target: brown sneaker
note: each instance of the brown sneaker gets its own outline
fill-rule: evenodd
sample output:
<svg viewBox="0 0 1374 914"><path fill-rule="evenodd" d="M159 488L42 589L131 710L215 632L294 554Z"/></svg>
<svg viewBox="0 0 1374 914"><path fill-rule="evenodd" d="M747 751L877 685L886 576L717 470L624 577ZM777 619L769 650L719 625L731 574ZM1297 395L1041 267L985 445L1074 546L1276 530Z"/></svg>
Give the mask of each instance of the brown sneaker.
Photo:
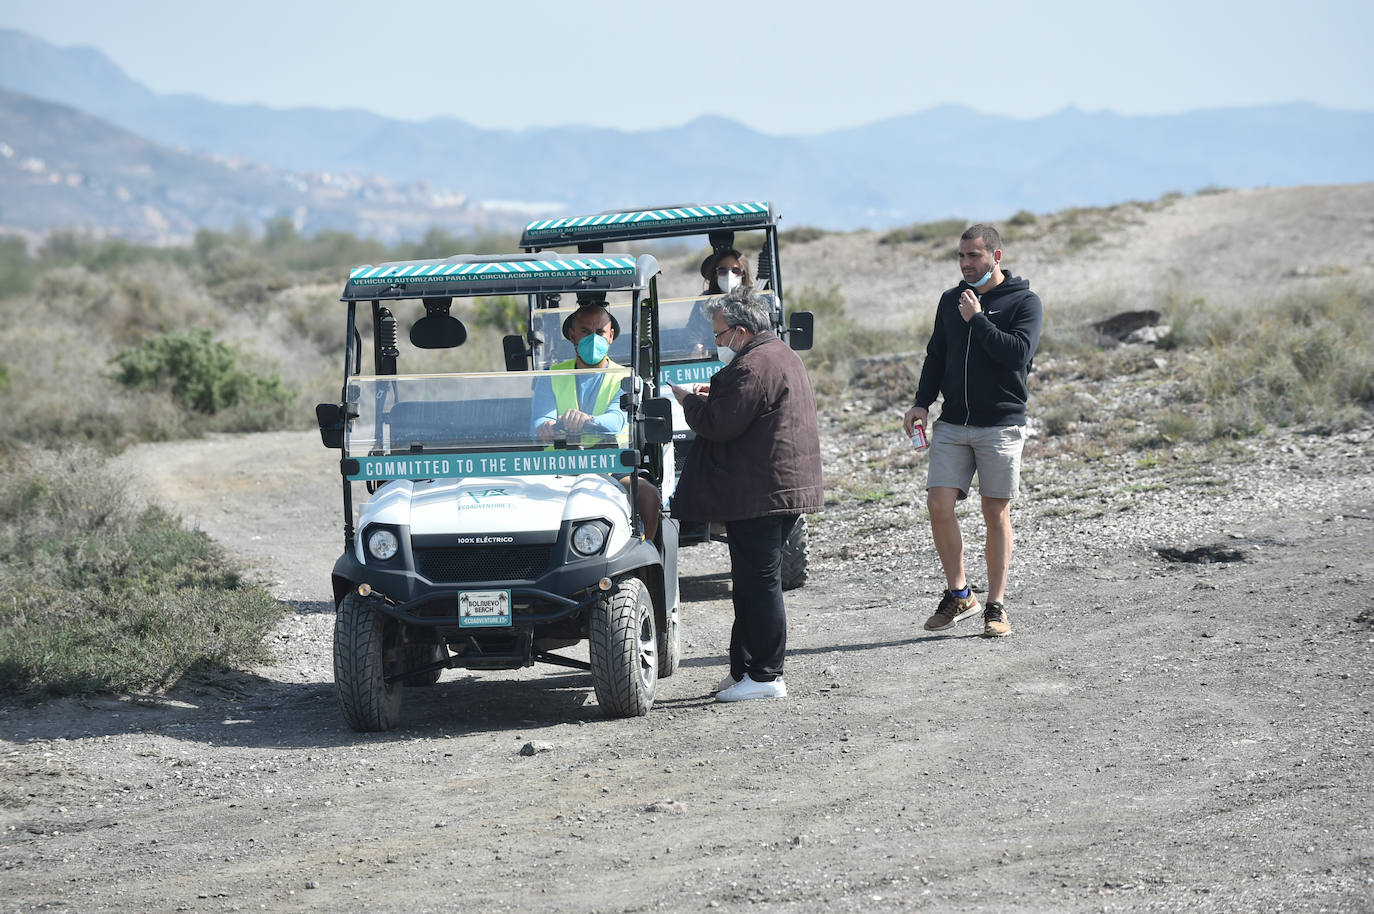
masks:
<svg viewBox="0 0 1374 914"><path fill-rule="evenodd" d="M985 625L983 637L999 637L1007 635L1011 632L1011 627L1003 604L995 601L989 601L984 612L984 619Z"/></svg>
<svg viewBox="0 0 1374 914"><path fill-rule="evenodd" d="M969 596L961 598L954 596L951 590L946 590L934 614L923 624L926 631L940 631L949 627L959 620L977 612L981 607L970 588Z"/></svg>

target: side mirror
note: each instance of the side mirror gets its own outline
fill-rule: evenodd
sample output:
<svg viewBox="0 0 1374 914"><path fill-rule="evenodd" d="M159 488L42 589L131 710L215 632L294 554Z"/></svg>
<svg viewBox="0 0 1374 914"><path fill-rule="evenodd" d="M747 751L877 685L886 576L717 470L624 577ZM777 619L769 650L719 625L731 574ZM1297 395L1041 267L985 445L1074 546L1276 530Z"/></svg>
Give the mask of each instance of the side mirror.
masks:
<svg viewBox="0 0 1374 914"><path fill-rule="evenodd" d="M796 351L806 351L812 348L814 340L814 313L806 311L800 311L791 313L789 320L789 325L786 331L790 348Z"/></svg>
<svg viewBox="0 0 1374 914"><path fill-rule="evenodd" d="M528 358L530 352L526 347L524 338L519 333L503 336L503 346L506 371L522 371L527 370L529 365Z"/></svg>
<svg viewBox="0 0 1374 914"><path fill-rule="evenodd" d="M340 449L343 445L345 422L345 411L338 403L320 403L315 407L315 411L323 445L327 448Z"/></svg>
<svg viewBox="0 0 1374 914"><path fill-rule="evenodd" d="M644 440L651 444L666 444L672 441L673 422L672 417L672 397L653 397L645 400L643 407L644 417Z"/></svg>

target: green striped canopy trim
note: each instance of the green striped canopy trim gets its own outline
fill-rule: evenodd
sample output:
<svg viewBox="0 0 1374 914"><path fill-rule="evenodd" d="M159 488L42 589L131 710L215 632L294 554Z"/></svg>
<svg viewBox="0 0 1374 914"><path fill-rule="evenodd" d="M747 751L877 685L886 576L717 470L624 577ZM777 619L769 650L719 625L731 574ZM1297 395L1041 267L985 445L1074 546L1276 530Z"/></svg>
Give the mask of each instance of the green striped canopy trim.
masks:
<svg viewBox="0 0 1374 914"><path fill-rule="evenodd" d="M534 221L526 225L523 235L524 239L530 240L552 235L570 237L602 231L611 227L647 224L656 226L677 225L689 226L696 223L726 224L730 222L754 221L760 216L768 216L770 205L766 202L740 202L735 203L605 214Z"/></svg>
<svg viewBox="0 0 1374 914"><path fill-rule="evenodd" d="M488 282L506 279L530 280L591 278L596 277L635 277L637 264L632 256L570 259L493 262L464 262L430 261L392 264L378 267L364 265L350 271L349 285L353 286L390 285L401 283L410 284L434 282Z"/></svg>

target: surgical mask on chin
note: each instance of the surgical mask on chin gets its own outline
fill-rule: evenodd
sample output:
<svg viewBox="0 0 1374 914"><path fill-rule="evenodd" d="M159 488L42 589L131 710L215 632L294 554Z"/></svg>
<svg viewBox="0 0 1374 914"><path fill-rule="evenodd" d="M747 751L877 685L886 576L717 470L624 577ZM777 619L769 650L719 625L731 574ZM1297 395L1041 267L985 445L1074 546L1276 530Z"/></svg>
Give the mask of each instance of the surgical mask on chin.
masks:
<svg viewBox="0 0 1374 914"><path fill-rule="evenodd" d="M728 272L722 277L718 276L718 283L723 294L728 293L739 287L742 281L742 277L734 272Z"/></svg>
<svg viewBox="0 0 1374 914"><path fill-rule="evenodd" d="M993 269L989 269L979 280L967 283L974 289L980 288L986 284L991 278L993 274Z"/></svg>
<svg viewBox="0 0 1374 914"><path fill-rule="evenodd" d="M609 343L603 336L592 334L583 338L577 345L576 349L578 356L585 365L599 365L605 358L609 349Z"/></svg>
<svg viewBox="0 0 1374 914"><path fill-rule="evenodd" d="M718 345L716 348L717 354L717 358L723 363L728 365L738 353L730 345ZM731 335L730 342L733 343L737 334L738 327Z"/></svg>

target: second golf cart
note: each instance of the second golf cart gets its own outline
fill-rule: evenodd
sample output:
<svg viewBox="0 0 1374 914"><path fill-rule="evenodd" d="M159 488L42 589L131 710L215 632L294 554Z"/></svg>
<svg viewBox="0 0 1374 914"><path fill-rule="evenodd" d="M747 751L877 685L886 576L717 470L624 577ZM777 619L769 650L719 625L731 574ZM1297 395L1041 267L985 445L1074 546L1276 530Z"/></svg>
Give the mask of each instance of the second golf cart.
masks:
<svg viewBox="0 0 1374 914"><path fill-rule="evenodd" d="M770 309L774 332L795 350L810 350L814 334L814 316L808 312L785 313L778 243L778 214L766 200L711 204L685 204L641 209L611 210L589 215L538 220L527 224L519 244L528 252L575 248L579 256L599 256L607 245L699 236L710 245L713 255L733 248L740 233L753 233L758 245L753 286ZM659 301L661 382L687 386L705 384L725 364L717 358L714 337L703 307L713 296L704 294L664 298ZM806 516L801 516L784 546L780 573L785 591L802 586L808 574L808 536ZM680 544L685 546L727 538L723 523L683 523ZM673 401L676 469L680 473L695 436L686 423L680 407Z"/></svg>

